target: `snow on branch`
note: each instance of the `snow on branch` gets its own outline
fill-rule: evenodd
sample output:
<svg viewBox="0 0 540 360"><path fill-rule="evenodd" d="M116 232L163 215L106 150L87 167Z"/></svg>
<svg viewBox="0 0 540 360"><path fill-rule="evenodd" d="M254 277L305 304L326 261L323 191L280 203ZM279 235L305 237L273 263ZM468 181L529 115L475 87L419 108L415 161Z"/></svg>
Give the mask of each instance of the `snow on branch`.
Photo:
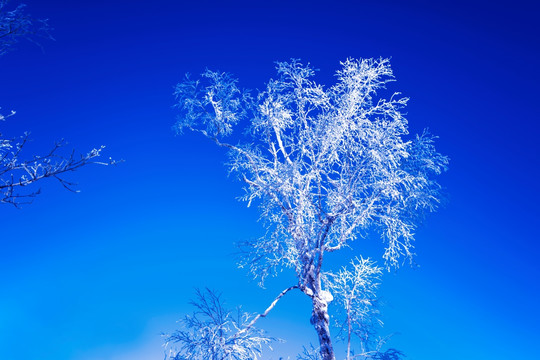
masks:
<svg viewBox="0 0 540 360"><path fill-rule="evenodd" d="M385 244L384 258L388 267L399 267L402 258L412 260L414 232L423 213L435 210L438 203L440 187L433 177L446 170L448 159L436 152L433 143L434 137L426 132L410 140L408 134L408 123L403 110L409 100L396 92L385 98L382 93L394 77L388 59L346 59L336 73L337 82L328 88L314 82L315 69L294 59L289 62L277 62L278 78L269 80L265 89L254 98L238 88L237 81L229 74L206 70L196 82L189 77L176 87L177 106L181 112L176 127L180 131L185 128L200 132L230 150L229 168L245 183L245 199L249 204L258 199L262 218L268 230L267 235L251 245L254 258L242 262L262 278L271 273L271 267L292 266L300 276L307 273L307 268L326 251L334 251L349 245L355 238L367 235L371 229L378 229ZM216 138L231 134L235 127L243 128L246 135L239 144L227 144Z"/></svg>
<svg viewBox="0 0 540 360"><path fill-rule="evenodd" d="M255 360L259 359L262 353L263 347L268 346L274 339L265 335L263 331L255 328L250 321L252 316L238 308L234 311L227 309L220 295L208 289L204 291L196 289L196 299L191 302L195 309L194 314L185 316L181 321L182 329L165 336L166 342L165 346L169 352L167 358L171 360ZM175 343L179 347L174 347Z"/></svg>
<svg viewBox="0 0 540 360"><path fill-rule="evenodd" d="M242 105L248 97L248 94L240 91L236 85L237 81L228 74L206 70L201 76L201 80L192 81L188 73L184 82L178 84L174 92L177 102L176 106L181 113L175 126L176 132L181 133L184 128L195 130L203 131L205 135L216 137L230 135L232 131L232 127L245 115L245 110Z"/></svg>
<svg viewBox="0 0 540 360"><path fill-rule="evenodd" d="M4 55L7 52L21 39L26 39L39 45L36 40L37 37L52 39L50 32L50 28L46 19L36 19L25 12L26 5L20 4L12 10L7 10L8 0L0 0L0 56Z"/></svg>
<svg viewBox="0 0 540 360"><path fill-rule="evenodd" d="M40 193L40 189L32 190L29 186L48 178L54 179L70 191L77 192L75 183L68 180L65 175L89 164L110 165L117 164L111 159L102 162L98 160L104 147L96 148L85 154L76 155L74 150L66 154L60 150L66 145L64 141L56 142L49 152L42 155L34 155L24 159L23 151L30 135L26 133L18 139L4 139L0 133L0 203L13 205L17 207L23 204L29 203ZM1 116L0 120L4 120L8 116ZM9 116L15 113L13 111Z"/></svg>
<svg viewBox="0 0 540 360"><path fill-rule="evenodd" d="M180 133L184 128L200 133L229 151L228 169L244 183L245 195L241 198L249 205L258 203L266 234L258 239L242 243L240 268L245 266L262 287L267 276L276 274L285 268L291 268L297 276L299 289L312 300L312 322L319 337L319 355L324 360L335 360L330 334L328 307L333 298L332 291L356 305L348 308L350 325L348 333L366 337L373 327L370 322L376 312L371 301L381 270L368 260L356 259L352 264L353 270L343 270L335 275L328 273L326 288L322 286L324 254L352 246L353 241L371 234L379 235L384 245L382 255L387 269L400 267L406 260L413 262L415 232L425 213L436 210L439 203L441 188L434 178L447 169L448 158L438 153L434 146L434 137L426 131L415 137L410 135L404 110L409 100L398 92L389 92L386 88L394 79L389 59L346 59L336 74L336 82L329 87L315 82L315 69L295 59L276 63L277 77L268 81L265 89L252 96L237 86L237 80L230 74L206 70L199 81L188 77L176 87L175 94L180 115L175 126ZM348 358L397 359L401 353L394 351L367 350L366 339L358 356L349 348ZM223 140L234 132L237 143Z"/></svg>

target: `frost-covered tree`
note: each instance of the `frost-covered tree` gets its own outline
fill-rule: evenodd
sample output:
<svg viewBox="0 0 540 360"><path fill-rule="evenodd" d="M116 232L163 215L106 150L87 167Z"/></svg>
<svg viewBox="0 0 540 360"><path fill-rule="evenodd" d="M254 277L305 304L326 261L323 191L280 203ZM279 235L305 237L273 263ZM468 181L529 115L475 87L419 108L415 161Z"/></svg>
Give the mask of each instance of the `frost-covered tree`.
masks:
<svg viewBox="0 0 540 360"><path fill-rule="evenodd" d="M10 50L13 45L17 43L21 39L26 39L35 43L38 37L42 37L51 38L49 31L50 28L46 19L35 19L25 11L26 5L22 4L15 6L9 11L8 0L0 0L0 56L3 55Z"/></svg>
<svg viewBox="0 0 540 360"><path fill-rule="evenodd" d="M77 155L73 152L63 153L62 148L65 143L61 141L56 143L49 151L41 155L35 155L25 156L23 149L27 143L29 134L14 138L5 138L0 132L0 203L18 205L28 202L41 191L28 187L34 183L47 178L56 179L68 190L74 191L74 184L66 179L65 175L90 163L107 165L115 162L111 160L104 162L96 160L104 147L93 149L86 154ZM48 32L49 28L46 20L36 20L26 13L24 4L20 4L11 10L7 9L8 0L0 0L0 57L6 53L19 39L24 38L34 42L36 37L50 37ZM15 115L15 110L6 115L0 114L0 124L8 118ZM0 71L4 69L0 65Z"/></svg>
<svg viewBox="0 0 540 360"><path fill-rule="evenodd" d="M448 160L434 149L434 136L426 132L409 138L407 121L403 112L408 100L397 93L385 98L379 94L394 77L388 59L347 59L336 74L337 82L328 88L313 81L314 68L295 60L277 63L278 78L269 80L265 89L254 96L238 88L237 81L231 75L207 70L199 80L186 79L176 87L177 106L181 113L175 127L179 133L186 129L200 133L229 150L229 167L245 184L245 201L249 205L258 200L267 233L261 238L243 245L245 256L241 264L263 283L265 278L283 268L291 268L299 281L286 290L297 288L312 300L312 322L318 336L322 360L335 360L330 333L328 304L333 298L330 284L325 288L322 282L325 254L349 247L354 240L372 233L379 234L384 244L383 256L387 268L398 267L406 260L412 261L414 232L423 213L437 208L440 187L433 177L446 169ZM247 137L231 141L224 140L234 131Z"/></svg>
<svg viewBox="0 0 540 360"><path fill-rule="evenodd" d="M336 325L339 330L338 337L346 342L347 346L346 355L346 360L357 359L361 360L376 359L384 359L394 353L397 360L402 353L394 349L382 350L388 338L375 338L377 324L382 326L382 322L378 319L378 299L376 291L380 283L380 277L382 273L382 269L369 259L355 258L351 260L349 266L344 266L336 272L326 272L323 276L323 282L334 297L334 303L337 303L339 311L336 317ZM356 353L352 347L353 337L357 338L359 347Z"/></svg>
<svg viewBox="0 0 540 360"><path fill-rule="evenodd" d="M266 335L263 331L252 326L248 326L252 316L238 308L234 311L227 309L219 294L207 289L204 291L196 290L197 298L190 303L197 309L192 315L187 315L181 321L182 329L166 336L166 347L169 351L167 357L171 360L257 360L260 356L264 347L274 340Z"/></svg>
<svg viewBox="0 0 540 360"><path fill-rule="evenodd" d="M359 340L361 353L366 353L369 349L369 343L373 335L373 326L378 313L376 306L376 290L378 286L382 269L368 259L356 258L350 262L350 267L342 267L339 271L334 273L330 272L324 274L323 281L327 288L334 295L334 301L341 305L343 313L342 319L338 320L338 328L340 328L342 336L347 344L347 355L346 359L350 360L352 338L355 334Z"/></svg>
<svg viewBox="0 0 540 360"><path fill-rule="evenodd" d="M104 162L97 160L104 146L92 150L86 154L76 155L73 151L65 154L60 150L65 142L58 142L46 153L42 155L32 155L24 158L24 147L28 140L28 132L19 138L11 139L5 139L0 132L0 203L18 206L29 202L40 193L40 189L33 189L29 186L37 182L48 178L57 180L68 190L76 192L74 183L64 178L67 174L89 164L109 165L115 163L110 159ZM0 122L5 119L0 113Z"/></svg>

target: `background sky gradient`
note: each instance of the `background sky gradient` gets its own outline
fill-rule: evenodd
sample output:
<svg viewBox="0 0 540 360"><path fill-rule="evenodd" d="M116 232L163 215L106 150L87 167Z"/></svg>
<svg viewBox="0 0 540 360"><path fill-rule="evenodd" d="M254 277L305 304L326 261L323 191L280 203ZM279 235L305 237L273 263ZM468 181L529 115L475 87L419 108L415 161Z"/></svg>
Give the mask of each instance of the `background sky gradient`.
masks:
<svg viewBox="0 0 540 360"><path fill-rule="evenodd" d="M257 210L237 201L242 185L226 175L224 151L194 133L176 137L171 128L175 121L173 86L188 72L199 74L207 67L236 74L243 88L261 88L274 73L274 61L301 58L320 70L316 78L323 84L332 84L340 62L349 57L390 57L397 80L389 88L411 98L407 111L412 134L426 127L439 137L438 150L451 158L450 171L438 178L448 194L447 204L420 227L416 237L417 269L405 268L384 275L381 291L384 326L380 334L396 333L390 344L406 353L409 360L502 359L530 358L535 354L540 330L539 240L538 123L540 35L534 1L251 1L91 1L27 0L29 14L49 20L55 41L42 40L43 50L29 43L19 43L15 50L0 58L0 104L3 114L14 108L18 114L0 125L2 134L10 138L31 130L28 154L47 151L55 140L64 138L81 153L105 144L105 156L126 161L117 167L86 167L71 176L82 191L78 195L65 191L57 182L42 183L42 194L31 204L18 209L5 205L0 208L2 229L0 260L0 360L162 360L161 333L173 330L178 319L191 310L189 303L197 286L218 289L231 307L241 303L250 312L262 311L280 291L294 282L289 272L269 281L264 291L235 266L235 242L259 236L262 232ZM294 358L304 344L318 341L310 323L309 299L298 293L287 295L259 326L288 341L265 359ZM381 260L382 246L376 238L354 242L354 249L329 259L336 264L360 252Z"/></svg>

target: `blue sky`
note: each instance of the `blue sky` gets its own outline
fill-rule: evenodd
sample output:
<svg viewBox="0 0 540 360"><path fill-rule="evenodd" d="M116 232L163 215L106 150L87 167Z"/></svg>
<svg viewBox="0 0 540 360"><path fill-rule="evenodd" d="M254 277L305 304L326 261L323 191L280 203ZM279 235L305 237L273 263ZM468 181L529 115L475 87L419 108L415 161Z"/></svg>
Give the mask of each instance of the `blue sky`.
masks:
<svg viewBox="0 0 540 360"><path fill-rule="evenodd" d="M237 201L242 186L226 175L224 152L195 134L175 136L171 128L175 121L173 87L186 72L201 73L206 67L234 73L244 88L261 88L274 73L274 61L301 58L319 68L318 81L329 85L340 62L348 57L390 57L398 81L390 87L412 98L407 112L412 133L427 127L439 136L438 149L451 158L450 171L439 178L449 195L447 205L421 225L416 238L418 269L402 268L398 272L385 274L382 286L384 333L396 332L391 345L404 351L410 360L501 359L531 357L540 332L538 242L538 132L539 34L533 2L272 1L263 2L173 1L26 1L29 13L49 20L56 41L42 41L43 50L29 43L19 43L16 49L0 59L0 106L4 112L15 108L18 114L0 125L3 134L10 137L32 131L28 153L46 151L56 139L64 138L80 152L106 144L105 156L126 161L117 167L87 167L72 175L82 193L71 194L55 183L42 183L42 193L32 204L19 209L3 205L0 270L0 358L54 360L162 360L160 333L174 330L176 320L191 310L188 304L196 287L218 288L231 306L242 304L247 311L262 311L276 294L294 281L287 272L269 282L266 290L260 289L235 267L234 242L261 235L257 210ZM299 294L290 294L260 325L286 341L271 358L293 355L307 342L317 342L309 321L309 302ZM343 257L364 252L382 255L381 243L365 241Z"/></svg>

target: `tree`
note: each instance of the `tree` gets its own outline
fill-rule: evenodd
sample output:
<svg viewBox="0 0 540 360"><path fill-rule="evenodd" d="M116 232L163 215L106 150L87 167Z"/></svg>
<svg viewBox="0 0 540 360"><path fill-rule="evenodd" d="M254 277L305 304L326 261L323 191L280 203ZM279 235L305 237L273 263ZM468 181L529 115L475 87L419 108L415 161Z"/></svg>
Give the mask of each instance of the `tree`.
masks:
<svg viewBox="0 0 540 360"><path fill-rule="evenodd" d="M63 155L60 150L65 143L62 141L55 143L51 150L43 155L35 155L23 159L23 149L28 140L28 132L18 138L5 139L0 132L0 203L18 206L23 203L27 203L41 191L39 190L26 190L28 186L38 181L48 178L57 179L67 190L74 191L75 184L65 179L64 175L90 163L106 165L115 163L111 160L104 162L96 161L104 147L93 149L86 154L76 156L74 152ZM47 20L34 19L25 12L25 4L20 4L10 11L6 10L7 0L0 0L0 56L4 55L21 37L34 42L34 37L50 37ZM0 114L0 123L15 114L14 110L7 115Z"/></svg>
<svg viewBox="0 0 540 360"><path fill-rule="evenodd" d="M207 289L204 291L196 290L197 299L190 303L197 309L192 316L186 316L181 322L184 328L166 336L167 347L171 344L181 344L179 349L170 348L169 359L174 360L250 360L257 359L261 354L263 345L268 345L273 339L266 336L262 330L251 327L247 328L251 316L238 307L234 313L226 308L219 294Z"/></svg>
<svg viewBox="0 0 540 360"><path fill-rule="evenodd" d="M267 231L265 237L243 244L244 258L241 264L262 284L265 278L283 267L292 268L299 282L288 289L297 288L312 300L312 322L318 336L322 360L335 360L330 332L328 304L333 298L330 285L323 286L325 254L349 247L354 239L378 232L384 243L383 257L387 268L397 268L406 260L412 261L414 232L424 213L435 210L438 204L440 187L433 177L446 169L449 160L437 152L433 144L435 137L426 132L408 139L408 124L403 112L408 100L396 93L387 98L377 96L394 77L388 59L347 59L337 73L337 83L327 88L314 82L315 69L294 59L289 62L277 62L278 79L270 79L265 89L254 96L237 87L237 80L227 73L205 71L200 80L194 81L188 76L176 88L177 107L181 113L175 127L180 134L185 128L197 132L229 150L229 167L245 185L244 201L249 205L258 200ZM224 140L237 128L243 128L247 138L235 145Z"/></svg>
<svg viewBox="0 0 540 360"><path fill-rule="evenodd" d="M58 142L44 155L33 155L26 159L22 157L24 147L28 140L28 132L17 139L4 139L0 132L0 203L13 205L17 207L30 201L40 193L40 189L34 190L27 190L29 185L47 178L57 179L67 190L75 192L74 183L66 180L63 176L91 163L96 164L107 165L116 163L110 159L105 162L97 160L104 146L92 150L86 154L76 155L73 151L64 156L60 151L65 142ZM0 120L3 122L4 118L0 113Z"/></svg>
<svg viewBox="0 0 540 360"><path fill-rule="evenodd" d="M35 38L40 37L51 38L50 32L50 28L46 19L35 19L25 12L26 5L20 4L12 10L7 10L8 0L0 0L0 57L10 50L13 45L17 43L19 39L25 39L36 43Z"/></svg>
<svg viewBox="0 0 540 360"><path fill-rule="evenodd" d="M363 360L372 359L399 359L403 354L395 349L381 350L387 342L387 338L374 339L376 325L382 325L381 321L377 319L379 313L376 292L379 285L382 269L369 259L353 258L350 263L351 268L344 266L337 272L326 272L323 276L323 282L333 294L334 298L341 307L342 317L335 322L340 331L338 336L347 343L346 360L355 359ZM356 355L351 347L354 335L359 341L359 351ZM389 357L392 353L395 357Z"/></svg>

